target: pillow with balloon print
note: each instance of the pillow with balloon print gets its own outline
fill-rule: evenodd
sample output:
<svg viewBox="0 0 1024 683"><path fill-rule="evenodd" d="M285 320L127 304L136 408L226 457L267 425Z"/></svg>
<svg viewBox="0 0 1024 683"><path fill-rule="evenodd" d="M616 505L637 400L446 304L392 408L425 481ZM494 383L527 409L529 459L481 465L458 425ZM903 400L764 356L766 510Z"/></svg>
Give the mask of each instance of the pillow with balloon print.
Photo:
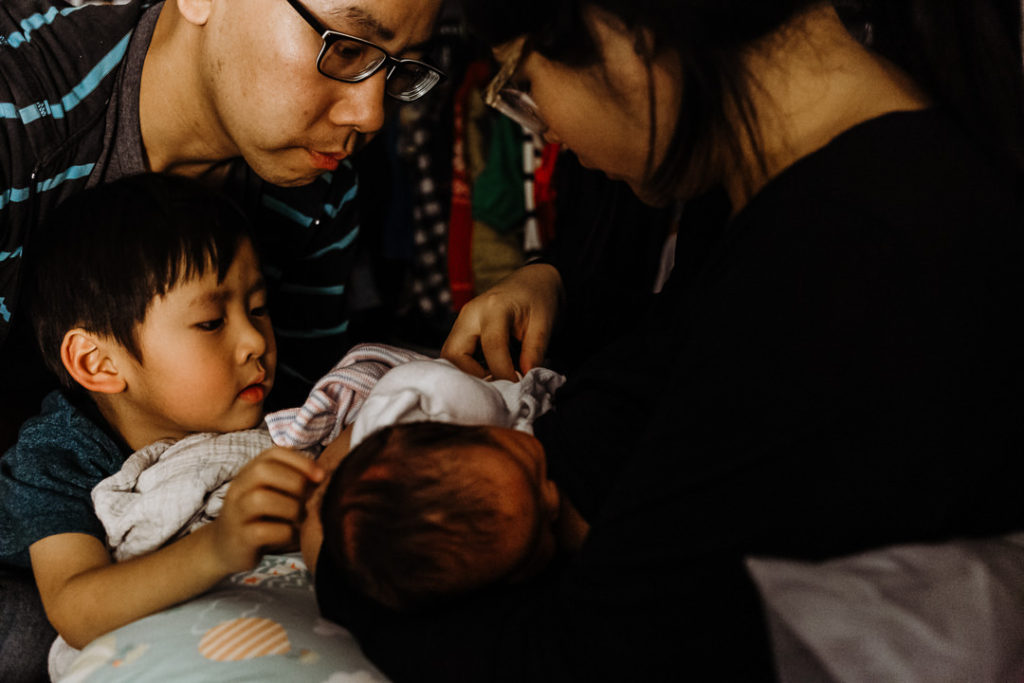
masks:
<svg viewBox="0 0 1024 683"><path fill-rule="evenodd" d="M105 683L184 680L194 682L234 680L279 682L344 683L370 683L387 680L364 656L354 638L343 628L319 617L309 572L298 554L265 556L256 569L231 576L214 589L190 601L132 623L96 639L79 653L61 679L64 683L99 682Z"/></svg>

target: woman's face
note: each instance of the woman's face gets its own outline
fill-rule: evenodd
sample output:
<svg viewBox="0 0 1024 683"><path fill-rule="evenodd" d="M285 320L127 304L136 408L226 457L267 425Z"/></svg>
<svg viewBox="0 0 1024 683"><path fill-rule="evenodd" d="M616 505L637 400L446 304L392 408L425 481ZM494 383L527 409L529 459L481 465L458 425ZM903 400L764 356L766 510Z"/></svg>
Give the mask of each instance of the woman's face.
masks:
<svg viewBox="0 0 1024 683"><path fill-rule="evenodd" d="M527 54L508 84L529 94L548 128L544 138L574 152L584 166L604 171L611 178L626 181L641 199L652 200L643 187L648 171L648 152L650 136L650 94L653 87L657 131L651 169L655 169L664 156L678 116L681 87L680 80L667 55L650 58L650 80L645 58L638 54L636 37L605 14L591 11L589 24L601 52L601 60L591 67L576 68L546 59L535 51ZM495 57L500 60L514 50L523 38L495 48Z"/></svg>

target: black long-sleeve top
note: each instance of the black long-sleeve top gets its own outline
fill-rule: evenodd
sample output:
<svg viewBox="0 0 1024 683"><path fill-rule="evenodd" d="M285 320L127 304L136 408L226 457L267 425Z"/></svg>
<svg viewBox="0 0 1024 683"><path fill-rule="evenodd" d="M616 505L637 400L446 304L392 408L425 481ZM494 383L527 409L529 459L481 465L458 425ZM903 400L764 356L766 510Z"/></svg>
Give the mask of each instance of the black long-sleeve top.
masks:
<svg viewBox="0 0 1024 683"><path fill-rule="evenodd" d="M384 671L399 681L683 680L753 680L772 677L771 658L758 598L741 562L749 554L820 559L892 543L998 533L1024 527L1024 325L1024 221L1018 180L992 163L939 111L890 114L859 125L778 175L733 218L695 202L680 231L676 270L644 326L621 332L611 310L606 325L618 340L579 369L556 397L556 410L535 424L557 482L592 525L583 549L530 584L495 589L438 612L400 616L354 598L340 618Z"/></svg>

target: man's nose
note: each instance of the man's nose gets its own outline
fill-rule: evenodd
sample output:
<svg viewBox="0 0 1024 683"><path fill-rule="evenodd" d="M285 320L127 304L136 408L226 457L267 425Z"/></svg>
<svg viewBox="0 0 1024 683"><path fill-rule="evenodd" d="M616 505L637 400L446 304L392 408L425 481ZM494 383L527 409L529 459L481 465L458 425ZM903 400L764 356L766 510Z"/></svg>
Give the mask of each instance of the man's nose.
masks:
<svg viewBox="0 0 1024 683"><path fill-rule="evenodd" d="M349 126L361 133L374 134L384 126L385 113L384 106L386 75L385 67L366 80L355 83L339 83L338 94L328 113L330 121L337 126Z"/></svg>

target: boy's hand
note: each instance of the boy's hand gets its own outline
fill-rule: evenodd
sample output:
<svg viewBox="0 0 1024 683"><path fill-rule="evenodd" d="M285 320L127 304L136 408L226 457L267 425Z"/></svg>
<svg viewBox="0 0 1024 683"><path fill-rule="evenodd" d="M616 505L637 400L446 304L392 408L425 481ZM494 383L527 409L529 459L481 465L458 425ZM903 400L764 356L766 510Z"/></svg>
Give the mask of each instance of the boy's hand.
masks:
<svg viewBox="0 0 1024 683"><path fill-rule="evenodd" d="M103 633L202 593L229 574L255 566L265 548L283 546L294 538L307 490L327 476L323 468L297 452L278 448L267 450L241 470L228 491L220 519L152 553L114 564L101 540L84 533L60 533L41 539L30 545L32 566L48 618L69 644L79 649Z"/></svg>
<svg viewBox="0 0 1024 683"><path fill-rule="evenodd" d="M215 552L227 573L244 571L255 566L266 549L283 547L295 541L304 510L304 501L312 485L321 482L326 475L324 469L299 452L281 448L271 448L246 465L235 478L227 492L220 517L212 523L215 533Z"/></svg>

